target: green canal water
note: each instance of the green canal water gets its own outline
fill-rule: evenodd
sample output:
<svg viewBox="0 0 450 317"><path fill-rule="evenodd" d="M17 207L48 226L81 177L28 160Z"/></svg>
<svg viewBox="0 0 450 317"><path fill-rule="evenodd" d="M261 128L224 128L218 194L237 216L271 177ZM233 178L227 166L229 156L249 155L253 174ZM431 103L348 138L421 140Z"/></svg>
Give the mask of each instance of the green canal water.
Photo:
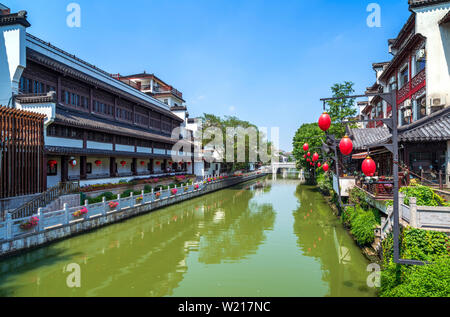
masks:
<svg viewBox="0 0 450 317"><path fill-rule="evenodd" d="M185 297L208 296L244 297L355 296L375 296L375 290L368 287L366 282L369 272L365 271L369 264L327 205L320 194L310 187L301 185L296 180L281 180L261 179L166 208L32 251L0 262L0 296L178 296ZM74 275L71 271L74 265L80 269L80 287L70 288Z"/></svg>

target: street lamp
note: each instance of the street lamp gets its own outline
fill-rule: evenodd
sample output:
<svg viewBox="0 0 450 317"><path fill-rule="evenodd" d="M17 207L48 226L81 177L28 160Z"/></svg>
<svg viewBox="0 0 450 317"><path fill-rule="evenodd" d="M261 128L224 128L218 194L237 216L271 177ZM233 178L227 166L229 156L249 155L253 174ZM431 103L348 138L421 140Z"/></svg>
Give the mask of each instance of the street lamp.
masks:
<svg viewBox="0 0 450 317"><path fill-rule="evenodd" d="M382 146L389 150L393 155L393 211L394 217L393 240L393 254L394 262L398 264L415 265L424 265L424 262L416 260L400 259L399 237L400 233L399 220L399 166L398 139L398 118L396 92L392 91L388 93L374 93L359 95L337 97L325 98L320 99L323 103L323 109L326 110L326 102L334 100L351 99L373 97L378 96L392 106L392 117L383 119L354 120L350 121L342 122L343 124L361 122L384 122L392 134L392 140L391 144L376 144L372 147L377 147ZM337 153L337 143L335 137L326 132L327 140L331 141L331 148L334 149L335 155L336 174L338 186L338 198L340 207L346 207L349 205L343 205L340 193L339 178L339 165ZM366 171L370 174L375 172L374 168L375 164L372 159L368 158L363 164ZM343 148L340 147L341 152L350 154L349 149L351 140L344 137L340 143L344 142Z"/></svg>

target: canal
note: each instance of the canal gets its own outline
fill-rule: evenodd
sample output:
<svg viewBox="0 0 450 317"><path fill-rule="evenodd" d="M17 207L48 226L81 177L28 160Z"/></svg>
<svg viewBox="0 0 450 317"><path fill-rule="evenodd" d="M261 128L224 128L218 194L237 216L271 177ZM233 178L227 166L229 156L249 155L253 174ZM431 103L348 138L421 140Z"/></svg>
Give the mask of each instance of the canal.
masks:
<svg viewBox="0 0 450 317"><path fill-rule="evenodd" d="M336 296L375 296L375 291L366 285L368 262L317 191L294 180L272 180L268 178L243 184L163 209L35 250L0 262L0 296L227 296L263 297ZM68 287L76 285L78 268L81 287Z"/></svg>

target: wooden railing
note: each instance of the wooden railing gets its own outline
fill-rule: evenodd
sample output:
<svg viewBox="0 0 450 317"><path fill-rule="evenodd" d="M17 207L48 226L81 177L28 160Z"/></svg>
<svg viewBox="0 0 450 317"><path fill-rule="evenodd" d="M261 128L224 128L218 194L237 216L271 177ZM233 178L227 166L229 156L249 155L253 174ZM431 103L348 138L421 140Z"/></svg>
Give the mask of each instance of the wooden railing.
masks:
<svg viewBox="0 0 450 317"><path fill-rule="evenodd" d="M64 195L80 191L80 185L79 181L75 182L67 182L61 183L51 188L24 204L20 207L11 212L12 219L15 219L32 216L40 207L44 207L61 196Z"/></svg>

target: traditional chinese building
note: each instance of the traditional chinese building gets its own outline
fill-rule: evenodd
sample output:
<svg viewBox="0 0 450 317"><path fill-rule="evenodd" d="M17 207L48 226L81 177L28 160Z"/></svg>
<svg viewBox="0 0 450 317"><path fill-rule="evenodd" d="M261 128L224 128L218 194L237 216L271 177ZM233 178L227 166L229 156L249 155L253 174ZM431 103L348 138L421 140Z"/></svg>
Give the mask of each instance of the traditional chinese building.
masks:
<svg viewBox="0 0 450 317"><path fill-rule="evenodd" d="M192 150L174 153L172 146L184 137L172 134L173 129L184 125L185 120L171 110L170 102L165 103L161 98L172 98L181 104L176 106L182 107L182 93L170 91L168 96L154 89L146 93L145 87L124 82L121 78L111 74L26 32L30 25L25 11L13 14L2 5L0 15L0 31L2 35L1 49L5 52L0 55L0 103L15 108L40 113L46 116L44 130L44 159L46 163L42 171L45 175L46 187L51 187L61 182L80 179L81 185L97 183L107 183L152 176L168 172L183 172L192 173ZM183 159L171 160L174 154L180 155Z"/></svg>
<svg viewBox="0 0 450 317"><path fill-rule="evenodd" d="M450 104L450 2L438 0L409 0L411 15L395 39L388 39L388 48L393 57L389 62L374 63L372 67L376 74L376 82L367 89L367 93L387 92L396 91L400 143L402 143L401 152L401 158L407 169L415 174L424 175L431 179L436 180L439 172L444 175L444 181L450 186L450 132L448 128L448 108ZM370 97L368 102L359 104L362 119L388 118L392 116L393 107L378 97ZM379 128L374 130L368 129L352 132L358 138L381 141L387 132L381 120L364 124L366 128ZM380 161L384 162L389 155L385 150L380 150ZM360 140L356 140L361 151L366 144ZM386 173L390 170L390 166L379 166Z"/></svg>

